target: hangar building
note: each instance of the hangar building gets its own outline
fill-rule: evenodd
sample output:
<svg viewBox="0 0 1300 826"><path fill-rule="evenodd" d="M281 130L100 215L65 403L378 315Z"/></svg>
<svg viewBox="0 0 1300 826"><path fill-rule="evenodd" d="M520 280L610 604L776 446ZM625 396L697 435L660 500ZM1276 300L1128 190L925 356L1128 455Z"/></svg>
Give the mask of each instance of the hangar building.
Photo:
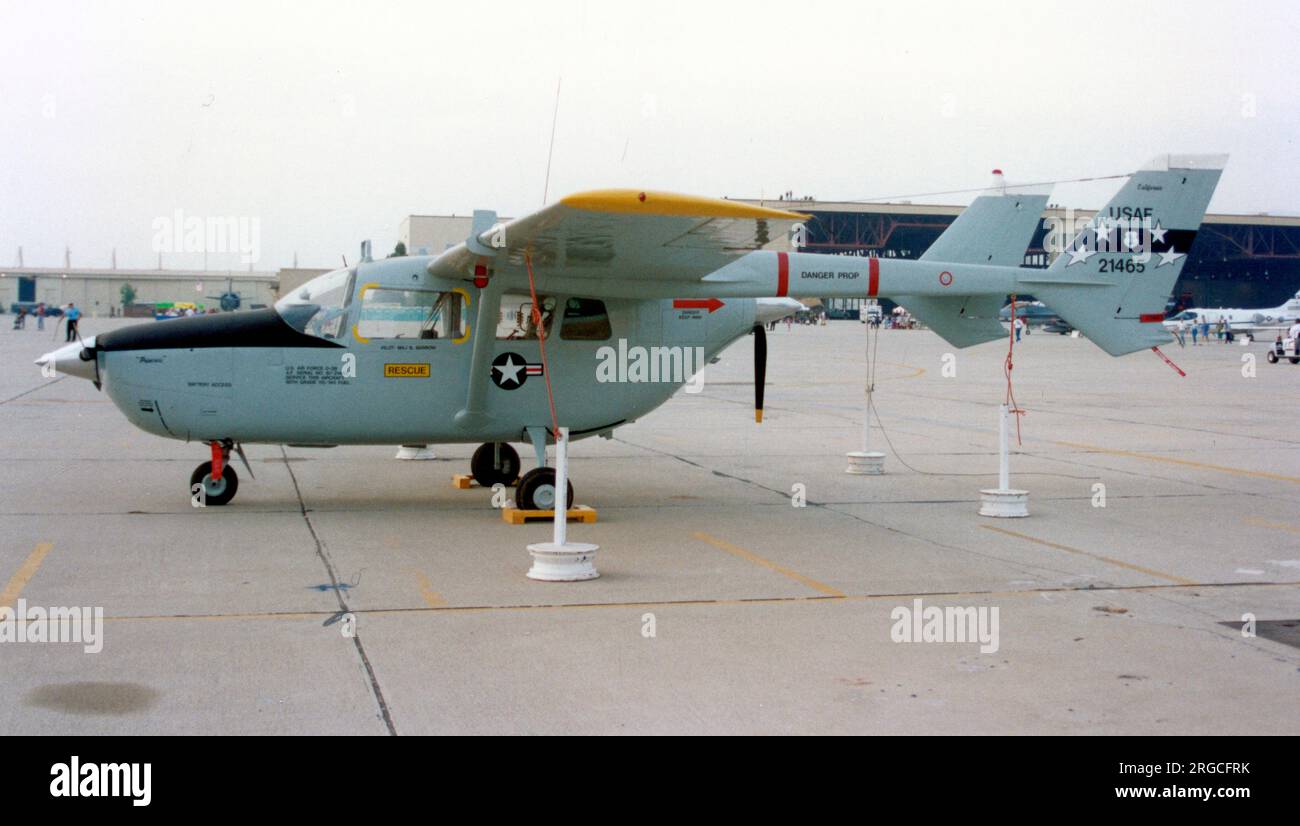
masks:
<svg viewBox="0 0 1300 826"><path fill-rule="evenodd" d="M194 302L212 308L219 306L217 298L229 287L241 296L242 307L267 306L274 302L279 279L278 272L228 272L196 270L56 268L0 265L0 308L7 313L14 302L43 302L50 306L63 306L72 301L90 316L108 316L111 308L121 311L121 287L129 283L136 292L135 303Z"/></svg>

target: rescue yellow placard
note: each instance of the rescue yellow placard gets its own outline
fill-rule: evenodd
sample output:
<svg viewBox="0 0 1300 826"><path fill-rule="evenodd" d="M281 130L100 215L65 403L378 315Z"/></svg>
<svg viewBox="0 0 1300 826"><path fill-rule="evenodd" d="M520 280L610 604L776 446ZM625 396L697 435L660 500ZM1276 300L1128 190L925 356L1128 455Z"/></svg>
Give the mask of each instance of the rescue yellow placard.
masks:
<svg viewBox="0 0 1300 826"><path fill-rule="evenodd" d="M389 378L430 378L430 363L386 363L384 367L384 377Z"/></svg>

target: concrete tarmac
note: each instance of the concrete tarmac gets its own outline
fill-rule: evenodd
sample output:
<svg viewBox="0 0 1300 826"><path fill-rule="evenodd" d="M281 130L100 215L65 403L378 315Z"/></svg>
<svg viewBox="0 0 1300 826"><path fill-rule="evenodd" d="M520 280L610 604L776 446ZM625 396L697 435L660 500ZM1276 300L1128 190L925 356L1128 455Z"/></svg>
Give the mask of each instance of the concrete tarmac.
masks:
<svg viewBox="0 0 1300 826"><path fill-rule="evenodd" d="M103 608L103 650L92 655L75 643L0 642L0 734L865 733L1300 734L1300 366L1265 363L1266 344L1164 348L1188 375L1183 379L1150 352L1113 360L1086 340L1034 333L1017 345L1013 375L1022 439L1011 459L1013 485L1030 490L1030 518L1004 521L977 516L979 489L996 485L998 406L1005 394L1005 342L957 351L926 330L879 333L873 448L886 451L886 476L846 476L844 452L861 448L866 328L848 321L771 332L765 422L753 423L751 343L742 338L707 372L704 393L679 395L647 418L570 450L577 501L598 509L598 524L569 526L572 540L598 543L599 580L566 584L529 581L527 544L550 539L550 525L505 525L486 490L453 490L449 477L466 471L474 445L436 445L437 461L395 462L395 446L317 450L248 445L256 480L241 471L239 495L229 507L191 508L187 480L207 449L137 432L89 381L43 377L31 359L55 346L53 329L13 331L5 315L0 349L0 603ZM989 641L897 641L927 617L924 608L961 609L999 625ZM86 318L83 336L124 323Z"/></svg>

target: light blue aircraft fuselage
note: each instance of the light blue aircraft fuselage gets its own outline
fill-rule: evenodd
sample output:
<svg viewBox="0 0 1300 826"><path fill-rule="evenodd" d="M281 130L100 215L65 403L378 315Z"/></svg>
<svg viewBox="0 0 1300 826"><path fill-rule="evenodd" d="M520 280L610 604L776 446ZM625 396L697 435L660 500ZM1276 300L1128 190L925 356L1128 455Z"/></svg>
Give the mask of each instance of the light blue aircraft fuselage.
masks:
<svg viewBox="0 0 1300 826"><path fill-rule="evenodd" d="M158 436L200 442L228 439L241 443L338 444L385 444L523 441L528 427L545 426L551 419L538 338L492 339L489 363L510 353L524 366L518 383L501 380L500 370L490 369L479 408L470 408L470 374L475 337L496 334L497 323L483 330L472 297L467 308L466 331L460 338L367 338L358 334L363 291L424 289L434 294L467 294L461 284L442 282L425 274L428 258L415 257L360 264L351 271L352 290L336 335L309 336L290 325L295 304L282 302L276 309L158 322L137 339L130 328L96 338L98 373L106 392L135 425ZM701 353L706 362L759 323L789 315L802 305L795 301L766 302L761 312L756 299L729 299L716 308L675 307L672 299L604 299L609 334L593 339L566 339L563 318L545 342L557 415L575 438L607 432L653 411L689 380ZM601 380L598 371L621 352L662 367L635 380ZM219 346L185 347L189 336L211 336ZM562 306L571 296L547 295Z"/></svg>

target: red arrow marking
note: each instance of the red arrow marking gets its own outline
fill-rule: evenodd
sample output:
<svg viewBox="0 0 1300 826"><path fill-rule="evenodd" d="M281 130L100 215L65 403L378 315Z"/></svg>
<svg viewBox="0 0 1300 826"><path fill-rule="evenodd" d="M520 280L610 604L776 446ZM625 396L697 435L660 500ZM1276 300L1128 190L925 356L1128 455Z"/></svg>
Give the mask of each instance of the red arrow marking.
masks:
<svg viewBox="0 0 1300 826"><path fill-rule="evenodd" d="M726 305L721 300L714 298L707 299L677 299L673 300L673 309L707 309L710 314Z"/></svg>

